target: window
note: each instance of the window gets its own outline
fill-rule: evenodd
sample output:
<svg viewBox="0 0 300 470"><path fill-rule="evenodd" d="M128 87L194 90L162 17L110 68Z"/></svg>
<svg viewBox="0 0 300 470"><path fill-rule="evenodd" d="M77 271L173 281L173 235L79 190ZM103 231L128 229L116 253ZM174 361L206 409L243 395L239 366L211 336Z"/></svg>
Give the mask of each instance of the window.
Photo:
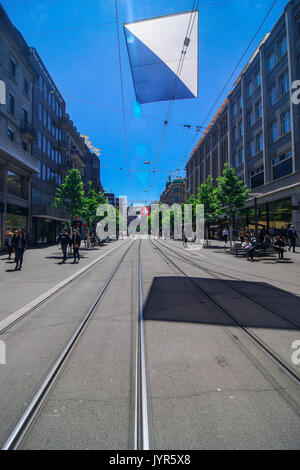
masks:
<svg viewBox="0 0 300 470"><path fill-rule="evenodd" d="M22 122L23 126L27 127L28 121L28 112L24 107L22 110Z"/></svg>
<svg viewBox="0 0 300 470"><path fill-rule="evenodd" d="M46 83L44 81L44 99L47 100L48 92L48 88Z"/></svg>
<svg viewBox="0 0 300 470"><path fill-rule="evenodd" d="M39 119L42 123L43 117L43 108L40 102L38 105L38 111Z"/></svg>
<svg viewBox="0 0 300 470"><path fill-rule="evenodd" d="M275 180L281 177L285 176L293 172L292 152L290 151L289 151L273 159L272 161L273 179Z"/></svg>
<svg viewBox="0 0 300 470"><path fill-rule="evenodd" d="M46 128L47 126L47 113L45 108L43 111L43 123Z"/></svg>
<svg viewBox="0 0 300 470"><path fill-rule="evenodd" d="M240 94L237 99L237 103L238 109L241 109L242 107L242 99Z"/></svg>
<svg viewBox="0 0 300 470"><path fill-rule="evenodd" d="M39 91L42 96L43 90L43 79L41 75L39 78Z"/></svg>
<svg viewBox="0 0 300 470"><path fill-rule="evenodd" d="M177 196L175 197L174 198L174 203L176 203L180 202L180 198Z"/></svg>
<svg viewBox="0 0 300 470"><path fill-rule="evenodd" d="M261 152L263 149L263 136L262 132L257 135L256 136L256 148L257 152Z"/></svg>
<svg viewBox="0 0 300 470"><path fill-rule="evenodd" d="M47 154L47 140L45 136L43 136L43 153L46 154Z"/></svg>
<svg viewBox="0 0 300 470"><path fill-rule="evenodd" d="M238 124L238 131L239 137L242 137L243 135L243 123L241 120Z"/></svg>
<svg viewBox="0 0 300 470"><path fill-rule="evenodd" d="M51 99L52 95L51 91L49 91L48 98L48 104L51 109Z"/></svg>
<svg viewBox="0 0 300 470"><path fill-rule="evenodd" d="M277 120L275 121L273 121L271 125L271 139L272 143L276 141L278 138L278 125Z"/></svg>
<svg viewBox="0 0 300 470"><path fill-rule="evenodd" d="M291 119L290 110L289 110L282 114L281 115L281 134L284 135L291 131Z"/></svg>
<svg viewBox="0 0 300 470"><path fill-rule="evenodd" d="M260 99L255 105L255 114L256 120L259 120L262 116L262 103Z"/></svg>
<svg viewBox="0 0 300 470"><path fill-rule="evenodd" d="M7 132L8 139L12 141L13 143L14 141L14 131L12 129L8 128L8 134Z"/></svg>
<svg viewBox="0 0 300 470"><path fill-rule="evenodd" d="M40 131L38 131L38 147L41 151L42 149L42 135Z"/></svg>
<svg viewBox="0 0 300 470"><path fill-rule="evenodd" d="M24 78L23 87L23 91L25 95L28 95L29 89L29 85L28 80Z"/></svg>
<svg viewBox="0 0 300 470"><path fill-rule="evenodd" d="M239 159L240 165L244 164L244 153L243 148L240 148L238 154L239 152Z"/></svg>
<svg viewBox="0 0 300 470"><path fill-rule="evenodd" d="M255 83L256 87L259 87L261 83L261 76L260 71L258 71L255 76Z"/></svg>
<svg viewBox="0 0 300 470"><path fill-rule="evenodd" d="M61 152L59 152L59 164L63 163L62 162L62 159Z"/></svg>
<svg viewBox="0 0 300 470"><path fill-rule="evenodd" d="M270 105L273 106L276 102L276 89L274 84L270 90L269 95Z"/></svg>
<svg viewBox="0 0 300 470"><path fill-rule="evenodd" d="M238 166L238 156L236 153L233 158L233 165L236 169Z"/></svg>
<svg viewBox="0 0 300 470"><path fill-rule="evenodd" d="M235 142L237 139L237 129L235 126L233 129L233 141Z"/></svg>
<svg viewBox="0 0 300 470"><path fill-rule="evenodd" d="M10 74L12 77L16 77L16 63L14 59L10 58L10 65L9 70Z"/></svg>
<svg viewBox="0 0 300 470"><path fill-rule="evenodd" d="M50 159L51 156L51 145L50 141L48 141L47 146L47 154Z"/></svg>
<svg viewBox="0 0 300 470"><path fill-rule="evenodd" d="M253 115L253 110L250 110L248 113L248 126L250 127L252 126L254 122Z"/></svg>
<svg viewBox="0 0 300 470"><path fill-rule="evenodd" d="M47 168L45 164L43 164L42 167L42 180L44 180L44 182L47 178L46 174L47 176L46 170L47 172Z"/></svg>
<svg viewBox="0 0 300 470"><path fill-rule="evenodd" d="M51 134L51 117L48 113L48 129Z"/></svg>
<svg viewBox="0 0 300 470"><path fill-rule="evenodd" d="M22 141L22 148L26 153L27 151L27 143L24 141Z"/></svg>
<svg viewBox="0 0 300 470"><path fill-rule="evenodd" d="M15 99L14 95L10 92L8 94L8 111L12 114L14 115L15 113Z"/></svg>
<svg viewBox="0 0 300 470"><path fill-rule="evenodd" d="M177 187L175 188L174 189L174 193L178 193L179 192L179 188Z"/></svg>
<svg viewBox="0 0 300 470"><path fill-rule="evenodd" d="M255 147L253 138L249 143L249 156L250 158L254 156L255 152Z"/></svg>
<svg viewBox="0 0 300 470"><path fill-rule="evenodd" d="M42 163L43 162L39 161L39 167L38 178L41 179L42 179ZM34 187L32 190L32 194L34 191ZM32 199L34 199L33 196Z"/></svg>
<svg viewBox="0 0 300 470"><path fill-rule="evenodd" d="M52 109L55 113L55 98L53 93L52 96Z"/></svg>
<svg viewBox="0 0 300 470"><path fill-rule="evenodd" d="M47 168L47 180L50 181L51 179L51 170L48 166Z"/></svg>
<svg viewBox="0 0 300 470"><path fill-rule="evenodd" d="M233 116L235 116L237 112L237 107L236 103L234 103L232 109Z"/></svg>
<svg viewBox="0 0 300 470"><path fill-rule="evenodd" d="M250 172L250 179L251 189L253 189L264 184L264 166L261 166Z"/></svg>
<svg viewBox="0 0 300 470"><path fill-rule="evenodd" d="M281 95L285 95L289 90L289 77L288 72L285 72L284 74L280 76L279 81L280 85L280 89Z"/></svg>
<svg viewBox="0 0 300 470"><path fill-rule="evenodd" d="M53 124L52 125L52 136L55 137L55 128Z"/></svg>
<svg viewBox="0 0 300 470"><path fill-rule="evenodd" d="M55 150L52 146L51 157L52 161L55 161Z"/></svg>
<svg viewBox="0 0 300 470"><path fill-rule="evenodd" d="M287 51L287 37L285 36L280 40L278 49L279 57L282 57Z"/></svg>
<svg viewBox="0 0 300 470"><path fill-rule="evenodd" d="M253 93L253 86L252 82L248 82L250 83L247 85L247 96L250 97Z"/></svg>
<svg viewBox="0 0 300 470"><path fill-rule="evenodd" d="M26 192L24 183L25 183L24 179L25 178L20 175L10 171L8 171L7 176L7 192L12 195L22 198L26 199Z"/></svg>
<svg viewBox="0 0 300 470"><path fill-rule="evenodd" d="M269 70L272 70L275 65L276 59L275 61L275 56L274 51L272 51L269 56L268 59L268 66Z"/></svg>

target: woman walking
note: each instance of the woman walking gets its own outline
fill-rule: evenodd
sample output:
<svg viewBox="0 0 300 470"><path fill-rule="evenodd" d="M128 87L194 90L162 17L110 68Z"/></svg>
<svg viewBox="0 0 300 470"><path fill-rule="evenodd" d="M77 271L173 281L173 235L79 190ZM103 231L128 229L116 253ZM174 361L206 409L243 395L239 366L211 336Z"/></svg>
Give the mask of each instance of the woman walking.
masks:
<svg viewBox="0 0 300 470"><path fill-rule="evenodd" d="M17 236L15 237L13 242L14 244L16 259L16 265L15 270L19 269L20 271L22 268L24 252L27 244L26 238L24 236L24 232L21 230L19 230Z"/></svg>
<svg viewBox="0 0 300 470"><path fill-rule="evenodd" d="M74 263L79 263L80 257L79 248L80 250L81 241L81 237L79 233L78 234L78 230L74 229L73 231L73 235L71 241L71 246L73 247L74 259Z"/></svg>

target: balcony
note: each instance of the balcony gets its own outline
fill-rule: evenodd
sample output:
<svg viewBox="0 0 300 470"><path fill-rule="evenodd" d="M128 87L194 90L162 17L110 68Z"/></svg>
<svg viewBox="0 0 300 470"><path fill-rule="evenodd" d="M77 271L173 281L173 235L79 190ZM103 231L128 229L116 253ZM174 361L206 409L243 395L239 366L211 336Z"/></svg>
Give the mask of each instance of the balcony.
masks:
<svg viewBox="0 0 300 470"><path fill-rule="evenodd" d="M59 143L59 150L62 151L67 151L68 149L68 145L66 140L61 140Z"/></svg>
<svg viewBox="0 0 300 470"><path fill-rule="evenodd" d="M77 150L72 149L71 154L71 159L73 163L74 167L75 168L80 170L81 169L85 168L85 164L82 157Z"/></svg>
<svg viewBox="0 0 300 470"><path fill-rule="evenodd" d="M38 173L39 171L39 161L28 153L23 150L13 142L4 136L0 135L0 156L7 160L12 162L18 165L21 165L25 170Z"/></svg>
<svg viewBox="0 0 300 470"><path fill-rule="evenodd" d="M71 125L71 123L69 115L67 114L66 116L59 118L58 122L61 128L65 128L65 129L70 127Z"/></svg>
<svg viewBox="0 0 300 470"><path fill-rule="evenodd" d="M22 120L21 121L20 126L21 134L25 137L30 138L28 139L34 140L35 138L35 131L28 121Z"/></svg>

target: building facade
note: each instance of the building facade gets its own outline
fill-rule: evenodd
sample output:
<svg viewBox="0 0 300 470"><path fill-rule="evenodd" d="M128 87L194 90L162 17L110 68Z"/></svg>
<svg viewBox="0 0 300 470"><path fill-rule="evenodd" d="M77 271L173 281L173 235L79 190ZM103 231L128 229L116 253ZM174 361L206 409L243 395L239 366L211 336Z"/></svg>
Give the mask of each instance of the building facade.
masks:
<svg viewBox="0 0 300 470"><path fill-rule="evenodd" d="M4 246L6 234L22 227L27 233L30 229L31 215L31 188L32 180L39 170L38 160L33 157L33 142L35 138L35 132L32 125L32 89L34 81L34 71L27 60L28 48L20 33L16 30L0 4L0 78L5 84L6 102L0 105L0 248Z"/></svg>
<svg viewBox="0 0 300 470"><path fill-rule="evenodd" d="M163 192L160 197L160 202L167 205L171 206L175 203L185 203L186 201L186 186L185 179L178 177L176 177L172 182L170 178L169 180L166 184L165 190Z"/></svg>
<svg viewBox="0 0 300 470"><path fill-rule="evenodd" d="M36 49L28 46L21 34L13 25L0 4L0 84L4 84L6 95L5 103L0 105L0 249L4 247L6 233L21 227L32 236L33 244L54 243L61 229L69 219L69 215L63 209L54 207L54 203L57 187L63 183L68 170L75 168L81 172L85 191L90 180L95 191L103 190L100 180L100 159L89 148L66 112L66 104Z"/></svg>
<svg viewBox="0 0 300 470"><path fill-rule="evenodd" d="M39 160L39 173L32 178L32 232L33 242L38 244L55 242L61 229L69 218L67 213L60 208L53 207L57 186L62 183L67 169L65 153L66 145L65 130L63 126L66 106L63 99L36 49L29 48L29 61L35 73L32 96L33 102L33 126L35 130L36 137L33 143L33 155Z"/></svg>
<svg viewBox="0 0 300 470"><path fill-rule="evenodd" d="M225 161L236 168L237 174L253 192L246 204L243 218L236 222L253 227L258 216L258 228L264 228L275 234L293 221L300 233L300 117L299 106L292 102L292 83L300 77L300 0L291 0L270 33L266 35L235 83L234 87L194 150L186 167L187 177L187 195L195 194L197 188L210 174L215 178L221 174ZM254 214L254 206L258 203L258 214Z"/></svg>

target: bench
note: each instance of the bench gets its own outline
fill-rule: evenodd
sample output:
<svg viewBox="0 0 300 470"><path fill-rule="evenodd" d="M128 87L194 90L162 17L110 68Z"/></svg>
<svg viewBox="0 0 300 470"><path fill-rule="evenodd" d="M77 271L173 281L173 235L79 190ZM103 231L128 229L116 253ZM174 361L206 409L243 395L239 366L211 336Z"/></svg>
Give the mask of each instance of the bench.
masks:
<svg viewBox="0 0 300 470"><path fill-rule="evenodd" d="M270 244L262 243L258 242L254 244L254 250L253 255L257 257L264 256L270 256L278 253L276 249L271 245ZM236 257L243 256L247 256L247 252L243 248L241 243L235 243L233 251Z"/></svg>

